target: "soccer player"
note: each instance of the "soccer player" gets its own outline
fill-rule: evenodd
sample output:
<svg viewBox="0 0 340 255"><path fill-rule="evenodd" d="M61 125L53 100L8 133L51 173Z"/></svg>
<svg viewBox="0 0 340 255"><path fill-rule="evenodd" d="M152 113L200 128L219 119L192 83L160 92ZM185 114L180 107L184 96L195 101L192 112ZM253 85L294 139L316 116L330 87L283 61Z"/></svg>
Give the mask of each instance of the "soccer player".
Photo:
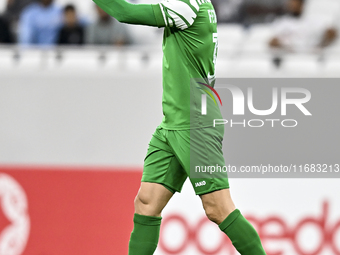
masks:
<svg viewBox="0 0 340 255"><path fill-rule="evenodd" d="M256 231L235 206L230 196L228 178L201 178L202 176L192 176L191 171L194 163L201 166L225 165L222 153L222 143L224 132L224 126L214 128L212 119L221 119L220 110L212 97L206 96L207 114L201 114L202 107L201 102L202 94L212 95L215 72L215 64L217 53L217 25L216 15L210 0L173 0L165 1L159 4L132 4L122 0L93 0L101 8L120 22L159 27L164 27L163 52L163 98L162 102L164 117L162 122L155 132L149 144L147 155L145 159L141 186L135 200L134 228L132 232L129 244L129 255L152 255L157 247L161 220L161 212L175 192L180 192L184 182L188 176L195 191L200 197L207 216L211 221L215 222L224 233L228 235L236 249L243 255L261 255L266 254ZM205 82L192 82L197 79Z"/></svg>

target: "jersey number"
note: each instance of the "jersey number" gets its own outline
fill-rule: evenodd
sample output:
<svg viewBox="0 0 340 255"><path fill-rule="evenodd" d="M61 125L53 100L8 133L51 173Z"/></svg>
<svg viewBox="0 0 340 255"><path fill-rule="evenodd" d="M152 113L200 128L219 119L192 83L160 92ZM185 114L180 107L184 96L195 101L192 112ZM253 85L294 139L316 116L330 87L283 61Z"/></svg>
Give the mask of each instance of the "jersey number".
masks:
<svg viewBox="0 0 340 255"><path fill-rule="evenodd" d="M217 33L213 33L212 35L213 43L215 44L214 48L213 57L213 75L210 75L210 72L208 75L209 82L213 82L211 81L215 80L215 70L217 57L218 45L218 35Z"/></svg>

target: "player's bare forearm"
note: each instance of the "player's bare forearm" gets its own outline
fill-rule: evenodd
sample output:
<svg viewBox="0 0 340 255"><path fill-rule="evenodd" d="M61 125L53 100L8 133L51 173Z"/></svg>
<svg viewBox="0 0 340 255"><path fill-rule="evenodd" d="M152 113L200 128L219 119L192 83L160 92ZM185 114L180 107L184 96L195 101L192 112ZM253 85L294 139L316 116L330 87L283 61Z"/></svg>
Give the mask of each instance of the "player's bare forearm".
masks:
<svg viewBox="0 0 340 255"><path fill-rule="evenodd" d="M158 8L157 5L147 4L135 4L129 3L124 0L93 0L96 4L111 16L115 18L120 22L124 23L133 24L153 26L158 26L155 15L155 9Z"/></svg>

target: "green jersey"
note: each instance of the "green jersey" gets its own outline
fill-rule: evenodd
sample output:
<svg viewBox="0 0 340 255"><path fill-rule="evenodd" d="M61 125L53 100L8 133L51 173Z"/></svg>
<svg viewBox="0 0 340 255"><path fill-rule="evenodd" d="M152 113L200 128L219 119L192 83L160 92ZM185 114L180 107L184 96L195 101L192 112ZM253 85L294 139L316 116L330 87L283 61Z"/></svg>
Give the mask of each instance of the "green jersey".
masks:
<svg viewBox="0 0 340 255"><path fill-rule="evenodd" d="M161 124L161 128L172 130L180 130L211 126L213 125L213 119L222 119L221 114L212 90L215 77L215 65L217 54L218 43L217 30L217 21L215 12L210 0L172 0L164 1L159 4L132 4L122 0L94 0L101 8L121 22L153 26L164 27L163 50L163 95L162 102L164 118ZM206 95L205 99L207 112L203 113L202 103L203 99L202 94Z"/></svg>

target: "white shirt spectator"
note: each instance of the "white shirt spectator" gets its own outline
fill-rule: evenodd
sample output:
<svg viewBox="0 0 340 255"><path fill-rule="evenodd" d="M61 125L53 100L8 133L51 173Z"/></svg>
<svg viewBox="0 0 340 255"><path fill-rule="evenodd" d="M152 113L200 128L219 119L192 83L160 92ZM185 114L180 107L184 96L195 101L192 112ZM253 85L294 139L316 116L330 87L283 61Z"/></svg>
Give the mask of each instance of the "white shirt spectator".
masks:
<svg viewBox="0 0 340 255"><path fill-rule="evenodd" d="M320 17L301 17L285 16L276 20L273 24L273 36L276 37L284 48L297 52L306 52L311 51L317 48L322 41L326 31L332 26L332 22L328 21L324 18Z"/></svg>

